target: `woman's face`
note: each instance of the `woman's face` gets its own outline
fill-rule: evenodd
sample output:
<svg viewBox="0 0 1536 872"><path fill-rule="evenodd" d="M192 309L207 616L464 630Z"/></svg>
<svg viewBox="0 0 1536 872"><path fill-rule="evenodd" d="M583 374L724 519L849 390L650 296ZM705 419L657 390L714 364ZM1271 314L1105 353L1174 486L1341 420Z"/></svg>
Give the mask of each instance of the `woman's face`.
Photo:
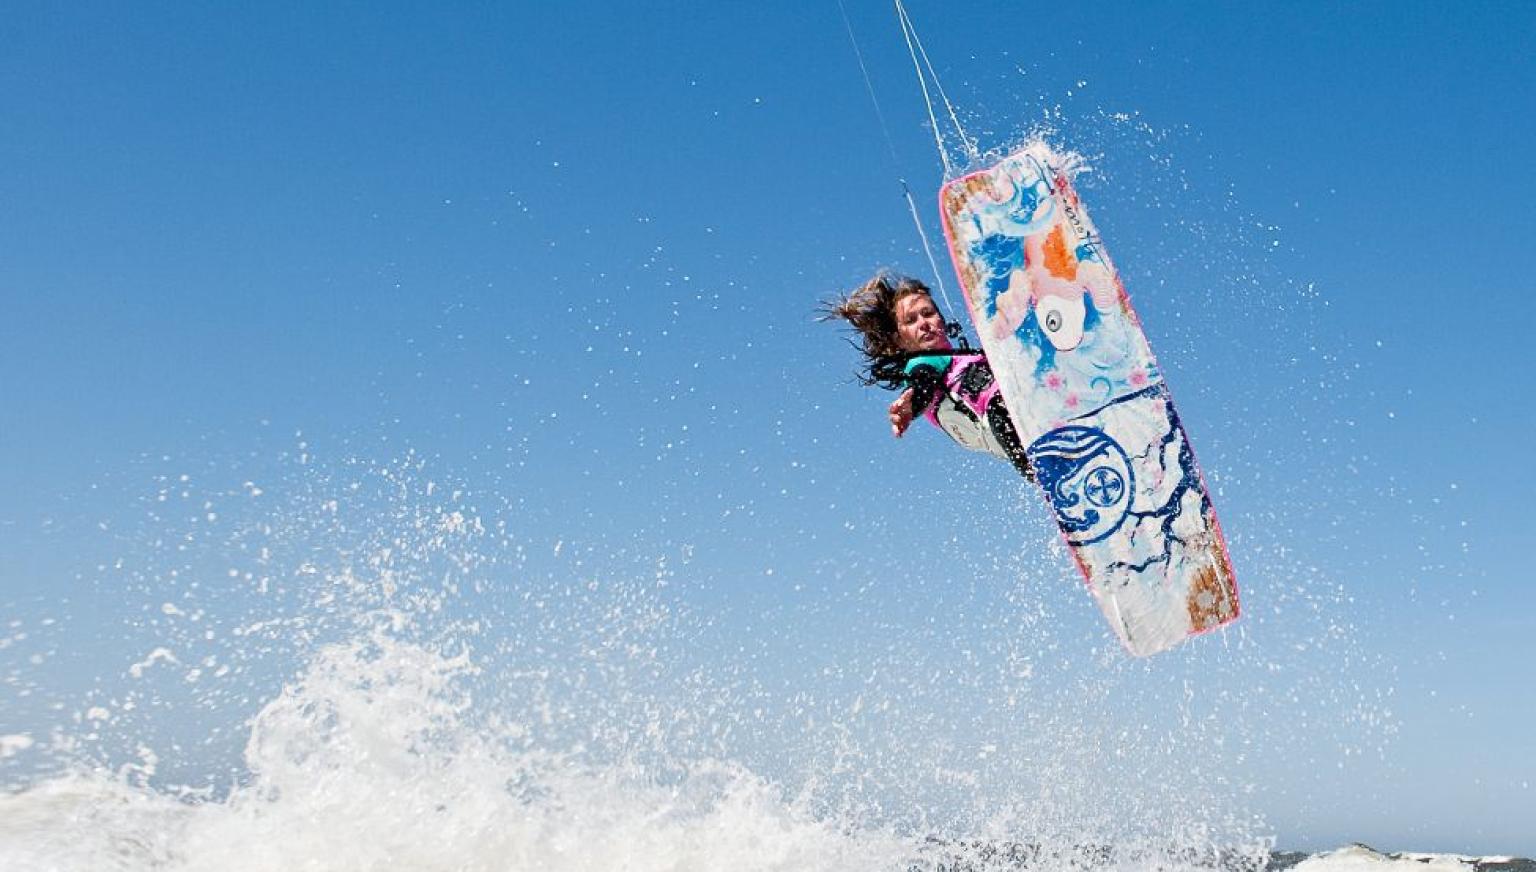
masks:
<svg viewBox="0 0 1536 872"><path fill-rule="evenodd" d="M925 294L910 294L899 299L896 304L895 314L898 331L898 342L902 350L912 352L950 349L951 345L946 333L945 321L929 296Z"/></svg>

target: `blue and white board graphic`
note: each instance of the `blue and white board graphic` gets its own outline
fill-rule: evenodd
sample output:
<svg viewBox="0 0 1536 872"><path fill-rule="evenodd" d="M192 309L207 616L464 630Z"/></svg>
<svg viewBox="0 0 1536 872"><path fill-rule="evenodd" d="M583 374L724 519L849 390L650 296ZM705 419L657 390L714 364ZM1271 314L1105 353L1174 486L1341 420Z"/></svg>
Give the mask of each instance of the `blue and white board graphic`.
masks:
<svg viewBox="0 0 1536 872"><path fill-rule="evenodd" d="M1065 162L1043 143L1032 144L985 170L947 182L940 195L946 238L981 343L1066 543L1112 627L1131 653L1142 656L1170 648L1190 636L1229 623L1240 614L1235 578L1210 498L1159 368L1117 274L1066 173Z"/></svg>

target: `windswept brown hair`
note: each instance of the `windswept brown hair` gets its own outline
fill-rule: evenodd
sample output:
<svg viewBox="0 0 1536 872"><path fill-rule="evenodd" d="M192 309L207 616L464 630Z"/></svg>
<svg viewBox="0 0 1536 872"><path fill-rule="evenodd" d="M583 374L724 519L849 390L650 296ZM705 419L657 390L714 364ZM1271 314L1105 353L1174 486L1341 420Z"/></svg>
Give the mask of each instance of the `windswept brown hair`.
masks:
<svg viewBox="0 0 1536 872"><path fill-rule="evenodd" d="M858 333L858 341L849 340L864 356L864 364L859 373L860 381L867 385L879 385L893 389L901 385L899 378L894 379L881 364L902 353L895 314L897 302L908 296L920 294L932 300L931 290L919 280L882 270L869 281L839 297L823 301L820 307L820 320L844 320Z"/></svg>

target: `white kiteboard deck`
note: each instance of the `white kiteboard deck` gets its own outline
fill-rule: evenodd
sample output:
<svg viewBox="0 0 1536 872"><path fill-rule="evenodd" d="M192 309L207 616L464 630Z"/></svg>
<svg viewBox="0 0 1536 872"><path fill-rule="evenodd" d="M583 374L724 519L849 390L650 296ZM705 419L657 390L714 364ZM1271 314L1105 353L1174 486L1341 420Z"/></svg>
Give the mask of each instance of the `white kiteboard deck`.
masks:
<svg viewBox="0 0 1536 872"><path fill-rule="evenodd" d="M1240 614L1236 581L1211 501L1169 392L1128 297L1068 176L1067 162L1042 143L1034 143L983 170L947 182L940 193L945 236L977 332L1021 440L1070 551L1111 626L1130 652L1141 657L1173 647L1188 637L1227 624Z"/></svg>

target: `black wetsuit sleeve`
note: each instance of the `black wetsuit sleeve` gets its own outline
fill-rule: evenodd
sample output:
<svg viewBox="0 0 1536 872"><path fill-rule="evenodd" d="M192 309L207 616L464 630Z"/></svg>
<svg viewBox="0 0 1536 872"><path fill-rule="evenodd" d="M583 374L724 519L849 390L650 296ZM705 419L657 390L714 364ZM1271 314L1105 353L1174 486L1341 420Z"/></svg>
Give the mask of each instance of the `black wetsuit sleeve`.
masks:
<svg viewBox="0 0 1536 872"><path fill-rule="evenodd" d="M999 393L988 406L987 413L987 423L1011 462L1024 478L1032 482L1036 479L1026 451L1008 413L1007 409Z"/></svg>
<svg viewBox="0 0 1536 872"><path fill-rule="evenodd" d="M914 416L922 415L938 395L944 385L943 376L938 369L930 365L919 364L906 373L906 381L913 391L912 407Z"/></svg>

